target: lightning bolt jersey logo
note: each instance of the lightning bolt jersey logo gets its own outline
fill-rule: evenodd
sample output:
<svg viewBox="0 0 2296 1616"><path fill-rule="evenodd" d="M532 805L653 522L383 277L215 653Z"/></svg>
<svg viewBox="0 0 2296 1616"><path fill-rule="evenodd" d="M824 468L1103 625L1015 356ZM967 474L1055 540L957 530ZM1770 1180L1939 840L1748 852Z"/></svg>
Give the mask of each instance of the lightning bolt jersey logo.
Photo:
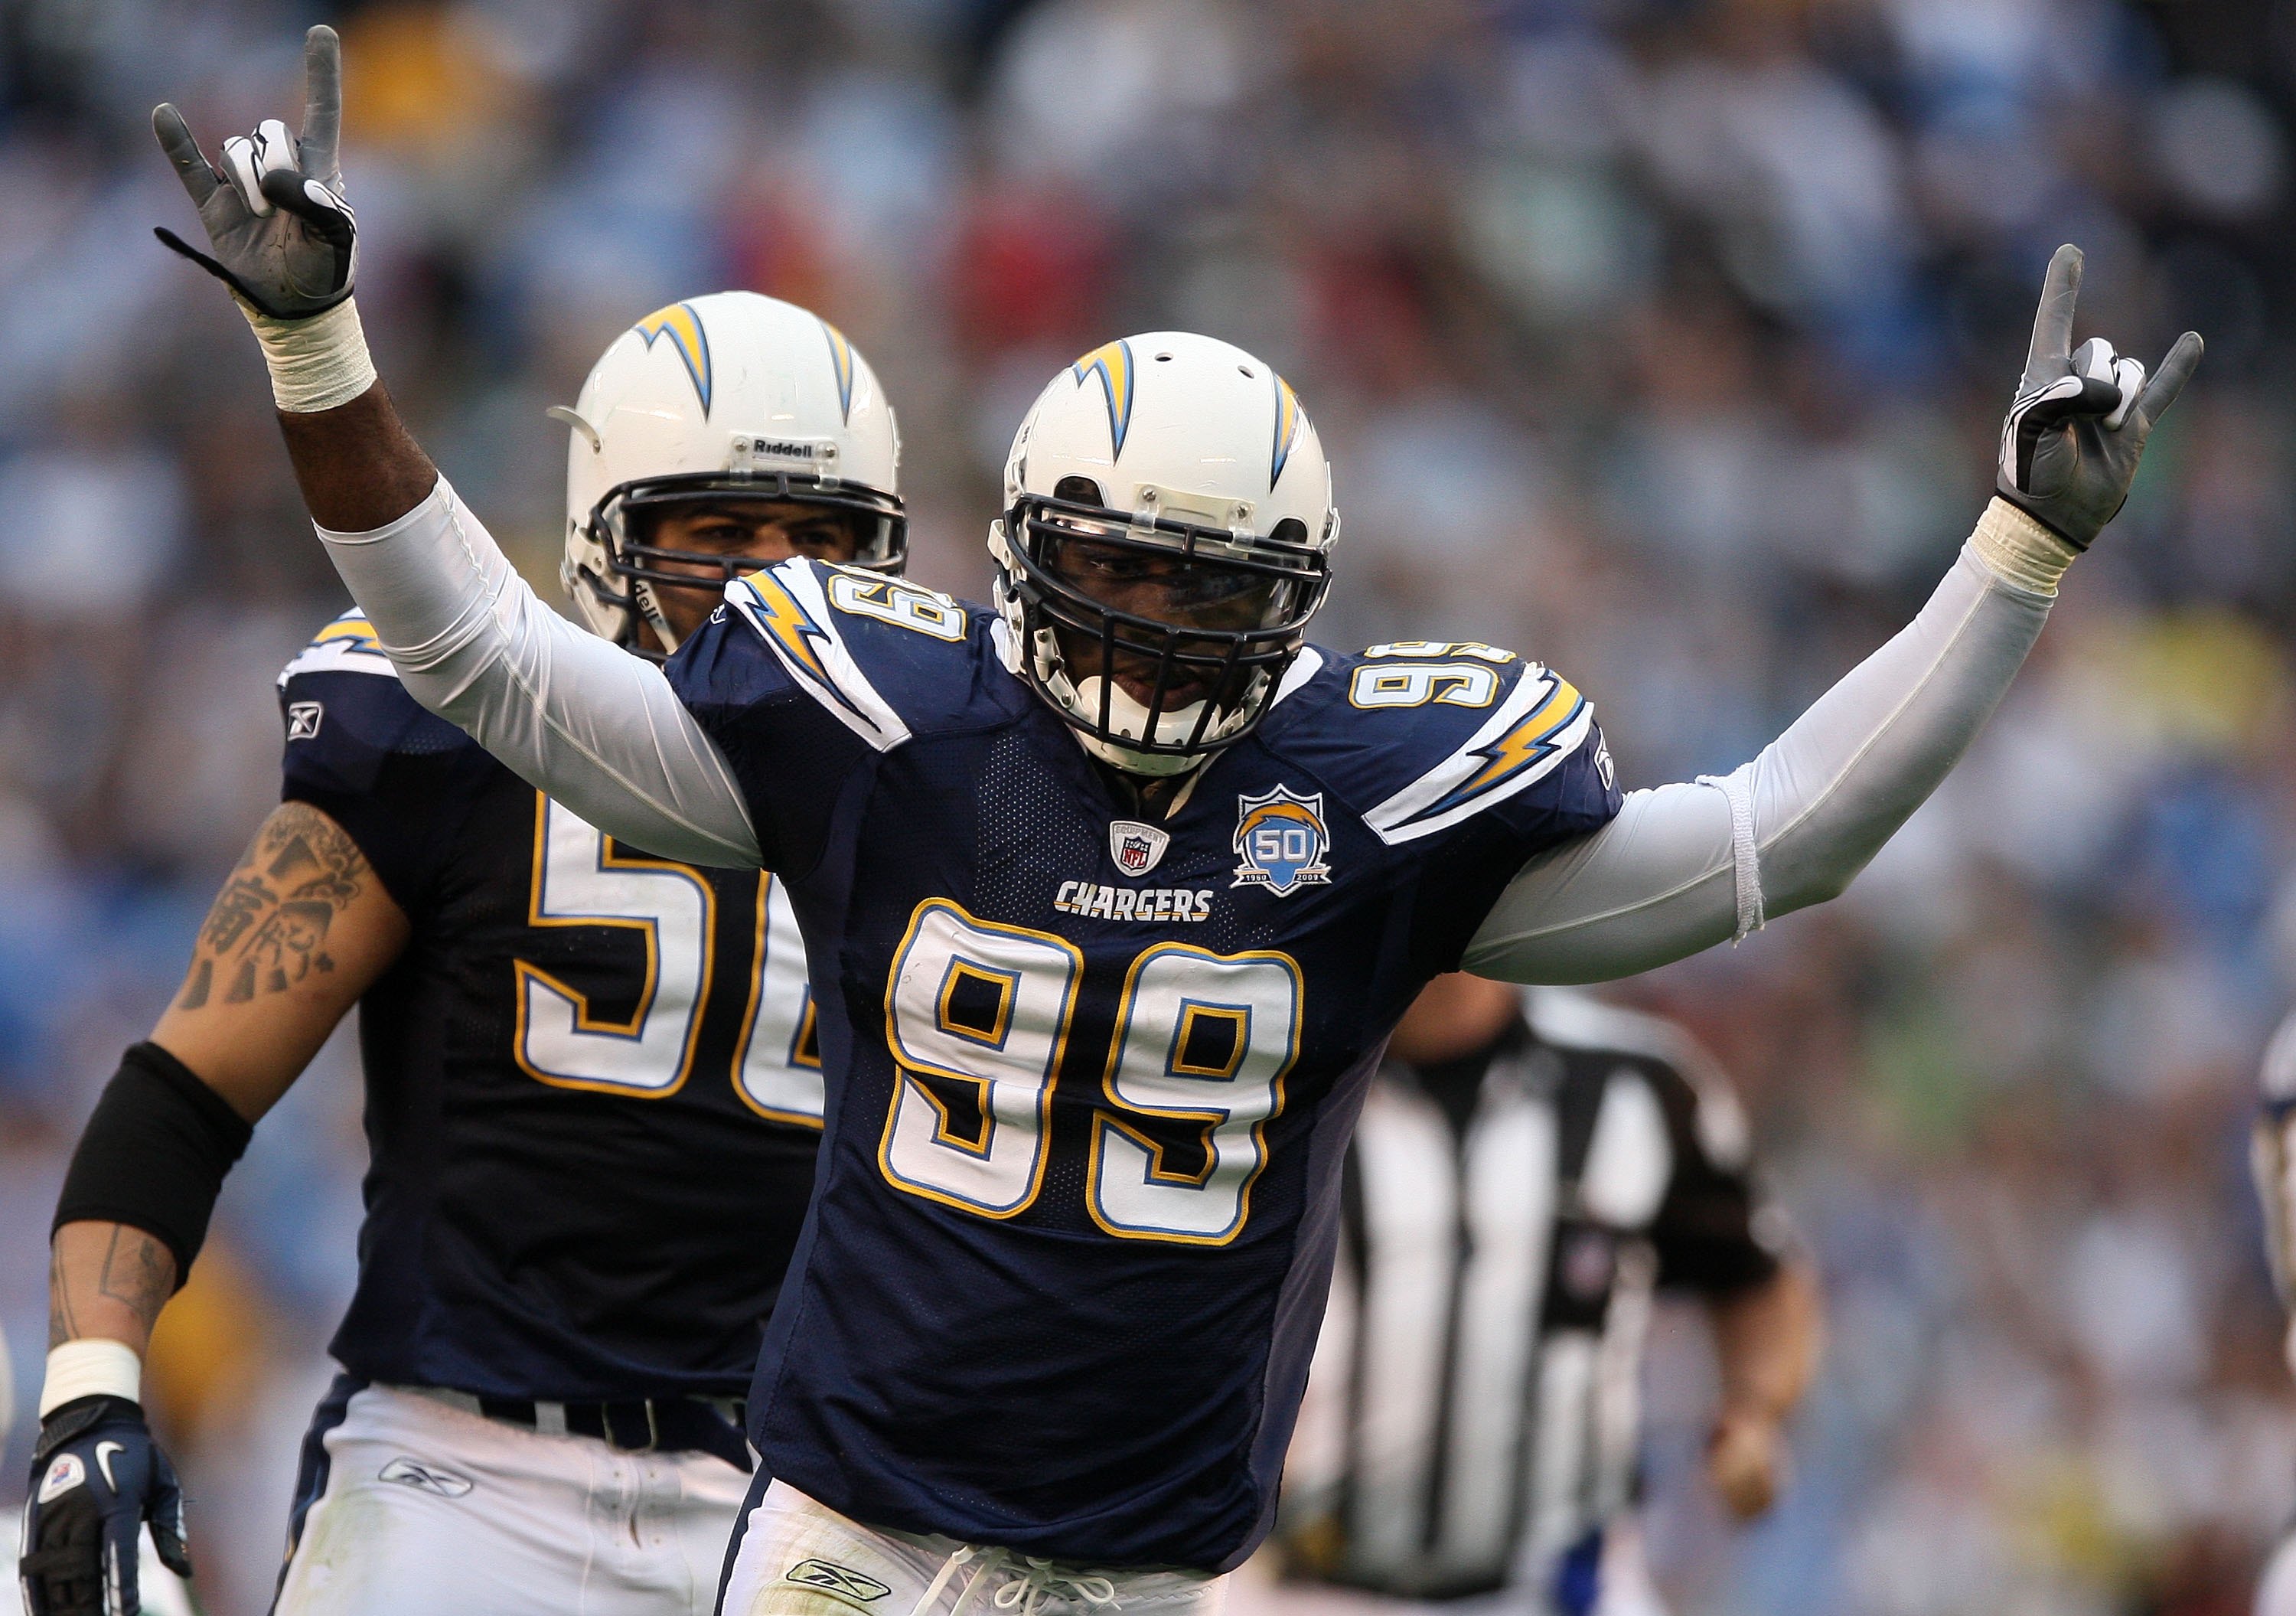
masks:
<svg viewBox="0 0 2296 1616"><path fill-rule="evenodd" d="M299 674L330 671L351 671L396 677L395 670L380 644L376 633L364 613L355 609L336 618L322 628L308 647L287 665L278 679L283 689L289 678Z"/></svg>
<svg viewBox="0 0 2296 1616"><path fill-rule="evenodd" d="M657 339L667 336L682 360L694 387L706 419L709 410L712 393L711 361L707 336L699 317L690 304L681 302L663 308L644 317L635 326L650 349ZM849 353L844 388L849 395Z"/></svg>
<svg viewBox="0 0 2296 1616"><path fill-rule="evenodd" d="M798 685L879 751L889 751L910 738L907 725L871 683L832 625L820 572L805 561L794 560L750 575L727 588L727 602L764 641Z"/></svg>
<svg viewBox="0 0 2296 1616"><path fill-rule="evenodd" d="M1592 728L1592 711L1581 693L1559 675L1538 664L1525 664L1520 679L1492 717L1450 757L1365 815L1365 824L1391 845L1439 831L1517 792L1548 773L1581 743Z"/></svg>
<svg viewBox="0 0 2296 1616"><path fill-rule="evenodd" d="M1553 737L1565 727L1585 704L1579 692L1557 676L1547 674L1548 692L1533 710L1489 743L1472 749L1471 755L1484 760L1484 767L1427 810L1433 814L1463 801L1553 756L1559 749Z"/></svg>
<svg viewBox="0 0 2296 1616"><path fill-rule="evenodd" d="M852 703L837 690L822 655L832 647L829 636L809 616L782 583L767 572L758 572L743 580L754 595L758 608L749 615L794 673L822 686L835 701L850 710Z"/></svg>

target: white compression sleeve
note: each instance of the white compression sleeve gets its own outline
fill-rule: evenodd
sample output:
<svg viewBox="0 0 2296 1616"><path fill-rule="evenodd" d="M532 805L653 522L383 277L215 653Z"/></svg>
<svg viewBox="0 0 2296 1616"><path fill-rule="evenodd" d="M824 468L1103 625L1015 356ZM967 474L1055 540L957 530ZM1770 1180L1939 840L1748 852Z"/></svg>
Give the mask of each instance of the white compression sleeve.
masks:
<svg viewBox="0 0 2296 1616"><path fill-rule="evenodd" d="M1846 676L1757 758L1727 778L1631 792L1618 817L1601 831L1536 858L1506 889L1465 951L1466 970L1518 982L1593 982L1644 972L1754 929L1765 919L1836 896L1939 783L1997 705L2046 621L2050 596L1988 566L1985 546L1972 541L1914 622ZM1997 499L1980 530L2024 524L2048 537L2030 518Z"/></svg>
<svg viewBox="0 0 2296 1616"><path fill-rule="evenodd" d="M425 706L464 728L511 769L599 828L658 856L718 866L754 866L760 854L742 794L718 750L678 699L660 668L587 633L550 610L519 575L442 477L422 504L384 528L364 533L316 531L409 691Z"/></svg>

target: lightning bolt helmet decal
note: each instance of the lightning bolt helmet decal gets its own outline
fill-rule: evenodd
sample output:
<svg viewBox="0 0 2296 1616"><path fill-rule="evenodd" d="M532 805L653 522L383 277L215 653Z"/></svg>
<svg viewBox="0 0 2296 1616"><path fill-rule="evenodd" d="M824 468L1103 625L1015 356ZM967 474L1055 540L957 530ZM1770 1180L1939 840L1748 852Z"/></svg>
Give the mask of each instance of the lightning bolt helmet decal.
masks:
<svg viewBox="0 0 2296 1616"><path fill-rule="evenodd" d="M849 424L854 381L854 357L849 342L839 329L822 320L821 325L828 341L840 398L841 418Z"/></svg>
<svg viewBox="0 0 2296 1616"><path fill-rule="evenodd" d="M712 390L711 362L706 332L697 313L689 303L680 302L660 308L638 322L635 329L641 333L650 349L657 338L667 335L682 359L696 390L705 418L709 415Z"/></svg>
<svg viewBox="0 0 2296 1616"><path fill-rule="evenodd" d="M1275 410L1273 450L1269 480L1271 488L1279 481L1299 433L1302 414L1296 395L1287 381L1272 373L1275 392Z"/></svg>
<svg viewBox="0 0 2296 1616"><path fill-rule="evenodd" d="M1120 458L1129 422L1134 391L1135 372L1129 343L1119 339L1090 352L1076 362L1071 372L1080 386L1096 373L1103 386L1107 406L1111 442L1111 459Z"/></svg>

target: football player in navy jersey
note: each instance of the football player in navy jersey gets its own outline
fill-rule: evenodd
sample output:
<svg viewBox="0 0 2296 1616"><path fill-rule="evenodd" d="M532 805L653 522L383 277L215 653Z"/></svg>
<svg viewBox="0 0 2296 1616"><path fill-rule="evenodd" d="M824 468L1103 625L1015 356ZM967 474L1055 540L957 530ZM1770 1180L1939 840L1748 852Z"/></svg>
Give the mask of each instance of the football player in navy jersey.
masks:
<svg viewBox="0 0 2296 1616"><path fill-rule="evenodd" d="M212 167L170 106L154 125L206 226L209 250L183 248L234 289L266 356L290 454L321 537L412 692L590 820L669 857L768 867L791 890L819 1003L827 1119L813 1199L747 1409L761 1463L721 1597L742 1613L1100 1607L1216 1609L1223 1575L1265 1536L1331 1273L1344 1145L1386 1034L1427 980L1458 967L1514 981L1588 980L1647 969L1836 893L1943 776L2008 685L2068 568L2122 504L2145 438L2199 358L2188 334L2152 377L2098 340L2070 346L2079 252L2053 259L1989 507L1927 608L1753 760L1729 776L1620 795L1587 701L1560 674L1498 648L1428 640L1347 656L1308 644L1339 532L1328 464L1299 398L1263 361L1209 337L1158 332L1105 344L1055 374L1021 425L989 541L999 575L990 608L814 560L784 562L745 578L664 671L563 626L522 583L400 423L368 357L352 296L357 240L335 162L339 53L327 29L311 34L303 135L268 122Z"/></svg>
<svg viewBox="0 0 2296 1616"><path fill-rule="evenodd" d="M358 1004L372 1153L357 1292L331 1349L343 1368L305 1441L280 1611L688 1613L709 1609L750 1467L739 1407L809 1193L822 1112L821 1064L795 923L782 885L762 874L660 858L598 832L414 701L357 611L329 623L280 677L287 734L283 797L207 917L182 992L109 1088L77 1152L56 1217L53 1341L22 1576L35 1616L135 1610L135 1534L148 1510L162 1557L184 1569L176 1485L141 1416L138 1357L160 1306L189 1270L225 1169L345 1012ZM869 367L837 331L799 308L734 291L664 308L609 347L571 410L565 578L577 611L605 644L658 658L702 625L733 575L795 554L890 577L905 555L893 417Z"/></svg>

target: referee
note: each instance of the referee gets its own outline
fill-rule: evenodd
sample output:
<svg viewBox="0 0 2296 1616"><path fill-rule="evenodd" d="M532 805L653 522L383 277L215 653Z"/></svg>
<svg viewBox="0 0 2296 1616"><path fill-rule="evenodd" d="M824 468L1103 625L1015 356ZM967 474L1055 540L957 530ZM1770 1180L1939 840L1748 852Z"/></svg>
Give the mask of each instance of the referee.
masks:
<svg viewBox="0 0 2296 1616"><path fill-rule="evenodd" d="M1713 1328L1723 1390L1709 1447L1709 1472L1725 1505L1742 1521L1767 1510L1783 1480L1784 1419L1806 1387L1820 1347L1821 1304L1813 1273L1754 1175L1743 1112L1713 1062L1677 1026L1563 989L1521 989L1462 974L1432 982L1396 1031L1348 1159L1341 1255L1285 1481L1274 1554L1283 1580L1259 1601L1297 1613L1414 1604L1553 1616L1652 1616L1660 1611L1630 1520L1637 1474L1638 1374L1654 1292L1682 1289L1701 1297Z"/></svg>

